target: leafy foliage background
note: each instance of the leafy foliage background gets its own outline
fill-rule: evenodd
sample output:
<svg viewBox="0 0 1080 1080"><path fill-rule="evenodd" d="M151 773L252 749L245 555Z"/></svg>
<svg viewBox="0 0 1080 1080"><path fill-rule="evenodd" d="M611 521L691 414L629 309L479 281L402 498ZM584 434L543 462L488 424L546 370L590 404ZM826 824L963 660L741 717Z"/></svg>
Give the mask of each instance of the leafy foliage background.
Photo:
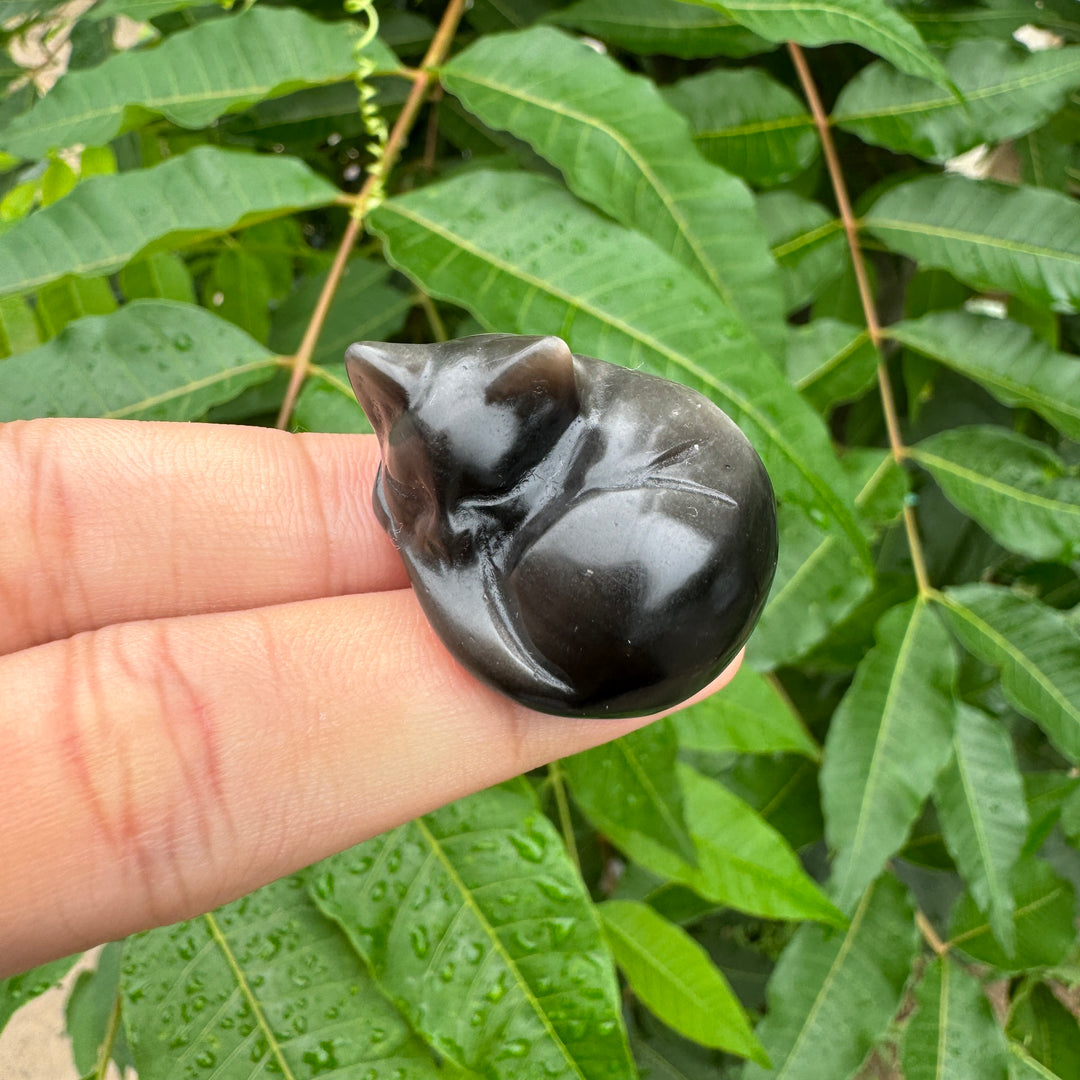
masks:
<svg viewBox="0 0 1080 1080"><path fill-rule="evenodd" d="M772 597L736 682L715 698L626 738L444 808L194 921L111 944L70 996L68 1018L78 1070L97 1077L111 1057L143 1077L524 1078L1046 1078L1080 1076L1076 891L1080 883L1080 320L1080 18L1073 0L573 0L475 0L458 26L461 4L377 0L379 36L367 42L366 17L329 1L202 7L188 0L104 0L69 11L44 0L5 0L0 43L0 419L68 415L287 424L296 430L365 431L340 362L351 339L428 340L486 330L562 334L575 349L693 384L732 414L760 450L778 490L782 557ZM70 969L72 957L0 984L0 1024ZM66 54L66 73L46 94L24 51L32 37ZM957 170L955 158L981 146L981 178Z"/></svg>

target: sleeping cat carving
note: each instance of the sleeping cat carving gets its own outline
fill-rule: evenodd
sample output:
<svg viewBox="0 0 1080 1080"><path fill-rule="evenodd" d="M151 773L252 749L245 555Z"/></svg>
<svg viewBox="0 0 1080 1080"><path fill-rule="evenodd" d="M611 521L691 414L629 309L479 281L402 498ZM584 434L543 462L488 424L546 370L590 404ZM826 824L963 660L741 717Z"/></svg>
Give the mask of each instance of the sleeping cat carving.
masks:
<svg viewBox="0 0 1080 1080"><path fill-rule="evenodd" d="M434 345L356 343L345 354L351 384L381 443L382 461L372 496L377 516L399 549L428 620L455 657L482 680L534 709L566 716L641 716L677 704L706 684L728 664L748 637L766 599L775 568L777 549L775 506L769 478L749 442L723 411L686 386L572 353L560 338L490 334Z"/></svg>

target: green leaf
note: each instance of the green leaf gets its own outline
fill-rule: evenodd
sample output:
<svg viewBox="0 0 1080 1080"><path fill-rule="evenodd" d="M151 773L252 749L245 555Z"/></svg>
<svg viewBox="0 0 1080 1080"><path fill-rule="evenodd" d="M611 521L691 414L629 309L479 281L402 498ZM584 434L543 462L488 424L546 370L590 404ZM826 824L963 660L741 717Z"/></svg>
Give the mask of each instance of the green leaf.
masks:
<svg viewBox="0 0 1080 1080"><path fill-rule="evenodd" d="M442 1075L424 1046L378 989L338 928L320 914L308 896L303 878L283 879L201 918L131 937L125 942L122 978L125 1026L140 1080L174 1080L179 1061L222 1080L277 1074L287 1077L314 1076L329 1070L359 1076L373 1069L378 1076L397 1074L410 1080L433 1080Z"/></svg>
<svg viewBox="0 0 1080 1080"><path fill-rule="evenodd" d="M65 274L89 275L110 273L138 255L199 240L265 218L332 203L339 195L335 188L297 159L279 156L244 154L208 146L196 148L148 169L93 177L82 183L65 199L16 223L0 237L0 295L29 292Z"/></svg>
<svg viewBox="0 0 1080 1080"><path fill-rule="evenodd" d="M304 431L350 433L372 433L372 428L357 401L350 385L344 363L313 365L297 399L292 416L293 430Z"/></svg>
<svg viewBox="0 0 1080 1080"><path fill-rule="evenodd" d="M1005 405L1029 407L1072 439L1080 441L1080 367L1075 357L1058 352L1034 335L1029 328L1011 320L986 317L963 311L941 311L929 314L920 319L900 322L889 327L886 333L906 346L976 381Z"/></svg>
<svg viewBox="0 0 1080 1080"><path fill-rule="evenodd" d="M76 1068L80 1075L87 1074L94 1068L119 988L122 943L118 941L106 945L99 956L96 969L80 973L65 1005L66 1028L71 1041L72 1054Z"/></svg>
<svg viewBox="0 0 1080 1080"><path fill-rule="evenodd" d="M898 1006L919 944L913 909L903 886L891 876L883 876L862 896L845 934L807 925L800 928L782 954L768 985L768 1012L756 1032L773 1065L772 1072L750 1064L743 1073L743 1080L765 1080L769 1077L797 1080L831 1080L851 1076L888 1026Z"/></svg>
<svg viewBox="0 0 1080 1080"><path fill-rule="evenodd" d="M680 747L715 753L731 752L764 754L793 752L817 761L821 752L791 705L773 684L745 663L729 684L702 702L676 713L671 719Z"/></svg>
<svg viewBox="0 0 1080 1080"><path fill-rule="evenodd" d="M1003 546L1035 559L1070 561L1080 555L1080 467L1068 466L1044 444L994 425L960 426L938 433L910 448L911 457L928 470L954 505L978 522Z"/></svg>
<svg viewBox="0 0 1080 1080"><path fill-rule="evenodd" d="M562 760L574 797L592 818L607 817L611 808L616 808L620 826L648 837L693 864L697 858L684 816L683 794L675 771L679 746L674 728L669 720L665 719L614 740Z"/></svg>
<svg viewBox="0 0 1080 1080"><path fill-rule="evenodd" d="M784 341L782 300L777 273L749 192L743 183L695 154L686 120L666 103L652 82L629 74L613 61L553 28L539 27L524 32L478 40L442 69L442 83L489 126L510 131L563 171L569 188L628 227L639 229L714 288L774 356L780 357Z"/></svg>
<svg viewBox="0 0 1080 1080"><path fill-rule="evenodd" d="M642 236L609 223L570 197L553 181L537 176L476 170L385 202L370 216L371 227L386 240L390 260L421 283L431 294L466 306L486 327L512 333L562 333L574 351L684 381L712 398L737 422L761 454L779 498L814 508L827 530L842 530L865 565L865 547L856 519L840 494L848 489L823 425L705 284Z"/></svg>
<svg viewBox="0 0 1080 1080"><path fill-rule="evenodd" d="M832 871L833 893L841 910L852 910L866 886L876 878L891 855L902 847L940 770L948 760L956 710L953 696L957 665L950 637L929 602L920 598L889 611L877 624L877 643L857 669L854 680L831 720L820 779L827 838L836 855Z"/></svg>
<svg viewBox="0 0 1080 1080"><path fill-rule="evenodd" d="M1032 1056L1022 1047L1014 1042L1009 1042L1008 1048L1011 1055L1010 1068L1010 1080L1068 1080L1053 1072Z"/></svg>
<svg viewBox="0 0 1080 1080"><path fill-rule="evenodd" d="M774 46L718 12L702 10L677 0L580 0L552 13L546 19L562 26L576 29L633 52L648 54L661 54L688 59L713 57L717 55L741 57L771 50Z"/></svg>
<svg viewBox="0 0 1080 1080"><path fill-rule="evenodd" d="M184 303L195 304L194 286L191 274L182 258L174 253L162 251L125 265L118 274L120 289L128 301L139 299L166 299Z"/></svg>
<svg viewBox="0 0 1080 1080"><path fill-rule="evenodd" d="M313 884L320 909L340 923L385 993L400 1005L413 1026L437 1052L460 1066L480 1069L490 1078L537 1076L631 1078L633 1069L619 1012L619 995L612 964L593 905L553 827L526 797L505 787L491 789L449 805L317 865Z"/></svg>
<svg viewBox="0 0 1080 1080"><path fill-rule="evenodd" d="M0 981L0 1032L4 1029L11 1017L24 1005L53 987L66 975L83 954L77 953L70 956L46 963L23 973Z"/></svg>
<svg viewBox="0 0 1080 1080"><path fill-rule="evenodd" d="M1005 588L979 583L949 589L937 597L955 634L967 650L980 659L1000 669L1002 691L1013 706L1040 725L1057 749L1074 762L1080 762L1080 638L1076 635L1063 614L1035 600L1024 599Z"/></svg>
<svg viewBox="0 0 1080 1080"><path fill-rule="evenodd" d="M1022 135L1046 121L1064 104L1069 91L1080 85L1080 48L1047 49L1032 53L1010 41L960 41L950 52L945 62L950 78L963 95L962 99L922 79L903 74L879 61L861 70L842 90L832 113L832 122L870 143L935 162L944 162L983 142L994 143Z"/></svg>
<svg viewBox="0 0 1080 1080"><path fill-rule="evenodd" d="M174 33L156 48L123 51L97 66L67 73L47 96L0 131L0 148L24 158L39 158L49 150L77 143L100 145L158 115L184 128L199 129L225 113L238 111L266 98L284 95L302 87L350 79L356 64L351 50L359 32L358 22L324 22L293 8L273 8L260 5L235 16L201 21L190 30ZM387 47L376 39L366 52L380 70L391 70L399 65Z"/></svg>
<svg viewBox="0 0 1080 1080"><path fill-rule="evenodd" d="M934 798L945 842L978 905L989 912L994 935L1008 952L1016 946L1012 916L1014 905L1008 878L1025 842L1029 822L1021 777L1009 735L999 722L977 709L961 704L958 708L952 744L953 757L937 779Z"/></svg>
<svg viewBox="0 0 1080 1080"><path fill-rule="evenodd" d="M37 294L35 312L45 340L52 340L71 322L92 315L105 315L115 312L118 306L108 280L104 277L79 278L67 275L42 287Z"/></svg>
<svg viewBox="0 0 1080 1080"><path fill-rule="evenodd" d="M334 296L312 357L314 364L326 366L343 363L346 348L355 341L389 339L398 333L414 300L407 292L390 283L392 272L384 262L354 256L349 260ZM292 291L274 312L269 341L271 349L282 355L291 355L297 350L325 284L326 273L300 278ZM350 389L349 396L356 402Z"/></svg>
<svg viewBox="0 0 1080 1080"><path fill-rule="evenodd" d="M270 322L269 306L272 298L271 283L262 259L240 247L225 247L216 255L204 284L204 306L213 310L218 316L236 325L260 342L266 342L269 336Z"/></svg>
<svg viewBox="0 0 1080 1080"><path fill-rule="evenodd" d="M769 1062L753 1033L750 1021L720 970L712 962L707 952L682 929L664 919L646 904L626 900L605 902L598 906L607 939L633 993L668 1026L701 1045L723 1049L767 1066Z"/></svg>
<svg viewBox="0 0 1080 1080"><path fill-rule="evenodd" d="M40 343L40 336L33 310L23 297L2 297L0 301L0 358L27 351Z"/></svg>
<svg viewBox="0 0 1080 1080"><path fill-rule="evenodd" d="M767 671L805 655L822 640L871 593L873 581L856 562L852 554L810 518L783 504L778 507L778 522L781 539L777 570L768 602L759 623L748 643L747 656L753 667ZM851 451L844 460L860 467L855 475L858 492L854 503L862 516L872 508L880 518L892 517L878 503L897 505L904 489L896 490L897 480L903 484L902 472L885 456L874 461Z"/></svg>
<svg viewBox="0 0 1080 1080"><path fill-rule="evenodd" d="M800 98L763 71L748 67L740 69L716 69L682 79L664 90L666 100L688 118L695 143L706 158L758 187L772 187L790 180L804 172L819 155L819 142L812 120Z"/></svg>
<svg viewBox="0 0 1080 1080"><path fill-rule="evenodd" d="M976 289L1005 291L1035 305L1050 306L1058 312L1074 312L1080 305L1080 208L1072 198L1046 189L1008 186L954 175L917 178L897 185L876 200L864 218L864 226L893 250L917 260L921 265L943 268Z"/></svg>
<svg viewBox="0 0 1080 1080"><path fill-rule="evenodd" d="M849 262L848 250L841 221L819 204L787 191L776 191L757 197L757 208L773 254L780 267L786 310L790 313L806 306L816 299L842 275Z"/></svg>
<svg viewBox="0 0 1080 1080"><path fill-rule="evenodd" d="M0 421L46 416L119 417L160 420L193 420L201 417L214 405L230 399L246 387L269 378L277 369L277 358L242 331L198 307L167 301L134 301L111 315L85 318L71 324L53 341L0 363Z"/></svg>
<svg viewBox="0 0 1080 1080"><path fill-rule="evenodd" d="M842 926L844 918L805 873L796 855L779 834L748 806L719 783L682 764L677 770L684 796L687 822L698 854L696 867L649 837L623 826L613 807L589 805L581 808L612 842L635 861L656 874L686 885L706 899L769 918L792 919L811 918Z"/></svg>
<svg viewBox="0 0 1080 1080"><path fill-rule="evenodd" d="M1007 1026L1008 1035L1022 1044L1029 1055L1055 1075L1063 1078L1080 1076L1080 1027L1075 1016L1058 999L1050 988L1041 982L1030 985L1014 1000Z"/></svg>
<svg viewBox="0 0 1080 1080"><path fill-rule="evenodd" d="M90 19L113 18L123 16L139 21L148 21L163 14L202 4L202 0L99 0L87 14Z"/></svg>
<svg viewBox="0 0 1080 1080"><path fill-rule="evenodd" d="M900 70L948 86L948 78L940 63L929 51L913 27L883 0L693 0L723 13L767 40L780 42L793 41L808 47L838 42L853 42L889 61Z"/></svg>
<svg viewBox="0 0 1080 1080"><path fill-rule="evenodd" d="M905 1028L901 1052L904 1080L1008 1080L1008 1053L1004 1036L994 1017L990 1004L977 979L948 957L934 959L927 967L915 995L916 1011Z"/></svg>
<svg viewBox="0 0 1080 1080"><path fill-rule="evenodd" d="M1045 9L1033 12L1026 0L950 0L928 4L923 0L896 0L895 5L907 20L918 29L922 37L928 41L948 44L961 39L1009 38L1022 25L1035 21L1042 22L1045 18Z"/></svg>
<svg viewBox="0 0 1080 1080"><path fill-rule="evenodd" d="M1012 918L1015 928L1016 948L1008 951L1003 950L994 937L989 918L978 908L969 892L962 896L953 911L949 929L949 945L963 951L973 958L1005 972L1052 966L1062 961L1075 943L1076 896L1072 885L1055 874L1048 864L1038 858L1028 857L1016 863L1010 878L1010 887L1016 900Z"/></svg>
<svg viewBox="0 0 1080 1080"><path fill-rule="evenodd" d="M819 412L826 412L837 404L853 400L861 396L875 381L879 358L866 329L829 318L817 318L804 326L792 328L786 358L788 375L793 384Z"/></svg>

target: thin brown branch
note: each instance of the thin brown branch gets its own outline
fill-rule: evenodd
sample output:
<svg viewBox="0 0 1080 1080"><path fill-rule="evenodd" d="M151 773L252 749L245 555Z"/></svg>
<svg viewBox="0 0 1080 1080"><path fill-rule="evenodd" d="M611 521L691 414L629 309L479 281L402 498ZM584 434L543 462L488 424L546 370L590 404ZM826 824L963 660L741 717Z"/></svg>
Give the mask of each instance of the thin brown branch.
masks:
<svg viewBox="0 0 1080 1080"><path fill-rule="evenodd" d="M916 924L924 939L938 957L944 957L949 951L948 945L940 939L928 918L921 910L917 909L915 915Z"/></svg>
<svg viewBox="0 0 1080 1080"><path fill-rule="evenodd" d="M827 168L850 253L861 304L871 341L878 354L877 381L891 451L896 462L902 465L908 453L902 439L894 395L882 351L883 334L870 286L859 238L859 227L852 208L828 118L801 46L789 41L787 47L812 115L822 146ZM927 595L931 588L913 508L905 504L903 518L914 570L920 592Z"/></svg>
<svg viewBox="0 0 1080 1080"><path fill-rule="evenodd" d="M389 135L382 158L369 173L359 193L351 199L352 213L322 291L297 352L292 359L292 375L277 420L277 427L283 429L287 426L302 384L310 368L312 356L331 304L358 236L372 195L385 182L398 159L412 129L433 77L432 69L442 63L448 52L465 6L465 0L450 0L419 69L415 74L407 99Z"/></svg>

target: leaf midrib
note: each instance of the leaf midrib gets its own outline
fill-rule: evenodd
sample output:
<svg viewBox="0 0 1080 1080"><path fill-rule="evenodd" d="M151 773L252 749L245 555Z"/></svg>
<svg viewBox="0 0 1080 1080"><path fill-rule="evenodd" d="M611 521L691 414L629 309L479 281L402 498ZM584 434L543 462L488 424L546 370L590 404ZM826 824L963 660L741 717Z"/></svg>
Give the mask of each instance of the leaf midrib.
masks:
<svg viewBox="0 0 1080 1080"><path fill-rule="evenodd" d="M1049 411L1067 415L1080 421L1080 405L1072 405L1067 398L1050 397L1030 383L1014 381L1003 371L956 360L945 351L922 339L916 334L910 334L894 327L884 334L945 366L1003 390L1023 401L1036 402Z"/></svg>
<svg viewBox="0 0 1080 1080"><path fill-rule="evenodd" d="M896 655L885 699L881 711L881 720L874 742L874 747L867 775L866 783L859 800L859 815L854 836L848 849L850 853L847 863L847 873L850 877L852 864L863 843L868 820L868 807L871 803L870 794L875 787L883 760L882 746L887 742L890 726L894 719L895 699L906 665L916 637L916 626L926 609L925 602L920 598L916 602Z"/></svg>
<svg viewBox="0 0 1080 1080"><path fill-rule="evenodd" d="M464 906L469 908L486 933L493 946L493 950L501 956L531 1008L579 1080L587 1080L577 1062L558 1034L521 972L518 966L510 956L497 932L480 909L438 840L428 827L422 816L413 821L458 891Z"/></svg>
<svg viewBox="0 0 1080 1080"><path fill-rule="evenodd" d="M876 218L871 215L860 224L872 229L892 229L897 231L958 241L1018 254L1023 254L1038 258L1054 259L1072 265L1080 264L1080 256L1062 251L1031 244L1027 244L988 234L973 233L967 230L951 227L930 225L925 223L886 218Z"/></svg>
<svg viewBox="0 0 1080 1080"><path fill-rule="evenodd" d="M574 121L602 133L611 139L637 168L657 194L677 227L679 234L693 252L697 262L715 289L730 303L732 292L719 277L716 268L702 249L693 230L676 207L677 199L661 181L650 165L620 131L605 121L565 106L562 102L541 98L522 89L482 79L474 74L450 68L446 73L452 76L526 103Z"/></svg>
<svg viewBox="0 0 1080 1080"><path fill-rule="evenodd" d="M814 1001L782 1067L774 1080L781 1080L787 1074L791 1064L795 1059L799 1048L811 1029L815 1027L816 1016L823 1004L833 983L838 977L848 953L853 947L857 934L865 917L873 891L872 887L866 891L852 918L847 932Z"/></svg>
<svg viewBox="0 0 1080 1080"><path fill-rule="evenodd" d="M934 598L955 613L993 643L1015 663L1025 671L1059 706L1073 721L1080 725L1080 712L1034 662L1028 663L1026 654L1015 646L1010 640L985 621L973 610L945 593L937 593Z"/></svg>
<svg viewBox="0 0 1080 1080"><path fill-rule="evenodd" d="M1075 515L1080 518L1080 504L1064 502L1031 492L1008 484L956 462L915 446L909 449L909 454L922 464L940 469L977 486L983 487L996 493L1053 513Z"/></svg>
<svg viewBox="0 0 1080 1080"><path fill-rule="evenodd" d="M831 119L841 125L849 122L875 119L879 117L894 117L913 113L928 112L945 108L962 108L955 98L943 96L941 97L860 113L834 114ZM963 93L965 101L984 101L996 96L1007 94L1026 89L1042 82L1050 82L1059 77L1064 69L1060 68L1052 71L1017 77L1010 81ZM1080 68L1080 58L1075 62Z"/></svg>

